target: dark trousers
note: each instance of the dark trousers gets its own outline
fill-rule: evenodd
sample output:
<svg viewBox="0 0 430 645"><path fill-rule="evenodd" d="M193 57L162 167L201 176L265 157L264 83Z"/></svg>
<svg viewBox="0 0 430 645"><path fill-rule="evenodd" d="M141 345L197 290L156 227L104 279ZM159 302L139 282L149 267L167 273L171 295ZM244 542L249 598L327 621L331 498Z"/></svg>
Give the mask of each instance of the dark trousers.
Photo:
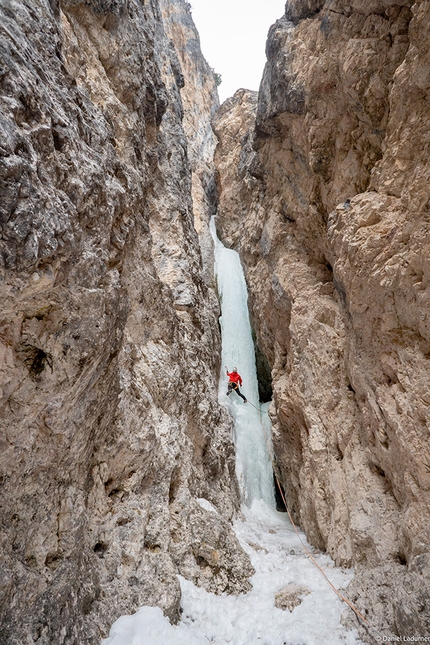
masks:
<svg viewBox="0 0 430 645"><path fill-rule="evenodd" d="M228 383L228 390L227 395L229 395L233 389L244 401L246 401L246 397L240 392L238 384L234 382L230 381Z"/></svg>

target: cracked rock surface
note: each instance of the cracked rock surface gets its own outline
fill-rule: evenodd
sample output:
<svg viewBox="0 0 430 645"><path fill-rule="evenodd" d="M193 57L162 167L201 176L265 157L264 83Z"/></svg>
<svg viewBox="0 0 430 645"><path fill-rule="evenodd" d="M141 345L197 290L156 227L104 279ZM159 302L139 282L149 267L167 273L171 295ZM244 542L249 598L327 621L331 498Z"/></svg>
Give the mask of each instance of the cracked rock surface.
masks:
<svg viewBox="0 0 430 645"><path fill-rule="evenodd" d="M0 402L1 578L0 641L6 645L98 643L117 617L146 604L159 605L173 621L179 620L179 573L216 593L246 590L252 568L227 522L239 508L230 421L217 403L219 352L218 307L213 287L204 270L192 202L193 179L180 88L194 82L181 67L175 43L166 33L159 3L134 0L6 0L1 4L0 59L0 224ZM210 513L196 503L197 497L207 499L219 513ZM196 173L202 164L197 150L192 159ZM208 204L201 217L203 230L210 209ZM209 117L214 107L208 94Z"/></svg>
<svg viewBox="0 0 430 645"><path fill-rule="evenodd" d="M430 190L429 142L430 108L429 35L430 3L401 1L332 2L288 1L285 15L270 29L266 49L268 58L259 95L241 89L222 105L213 123L220 142L216 151L220 199L218 227L222 241L240 252L249 287L251 311L258 346L270 364L274 397L271 408L278 473L289 499L291 511L313 545L329 552L339 565L355 566L356 577L348 592L354 602L384 634L428 635L430 627L429 549L430 481L429 440L430 424L429 244Z"/></svg>

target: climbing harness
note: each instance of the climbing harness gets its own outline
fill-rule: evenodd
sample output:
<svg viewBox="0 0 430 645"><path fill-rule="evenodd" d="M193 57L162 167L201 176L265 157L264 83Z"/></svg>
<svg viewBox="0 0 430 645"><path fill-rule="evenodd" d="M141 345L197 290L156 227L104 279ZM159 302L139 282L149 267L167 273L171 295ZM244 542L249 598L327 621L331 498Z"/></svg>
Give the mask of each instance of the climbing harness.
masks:
<svg viewBox="0 0 430 645"><path fill-rule="evenodd" d="M227 395L228 397L231 392L231 391L235 391L238 396L243 399L244 403L248 402L245 396L241 392L239 388L239 382L230 380L228 383L228 390Z"/></svg>
<svg viewBox="0 0 430 645"><path fill-rule="evenodd" d="M298 531L288 508L286 500L275 469L273 452L265 436L266 444L272 465L272 468L278 489L281 495L287 514L294 529L307 556L310 560L320 571L330 586L339 598L350 607L350 608L362 622L364 626L369 632L373 632L377 642L384 642L388 645L392 645L391 641L386 639L377 629L373 627L357 608L334 586L320 565L316 561L305 545ZM257 408L250 400L246 401L259 412L261 418L261 405Z"/></svg>

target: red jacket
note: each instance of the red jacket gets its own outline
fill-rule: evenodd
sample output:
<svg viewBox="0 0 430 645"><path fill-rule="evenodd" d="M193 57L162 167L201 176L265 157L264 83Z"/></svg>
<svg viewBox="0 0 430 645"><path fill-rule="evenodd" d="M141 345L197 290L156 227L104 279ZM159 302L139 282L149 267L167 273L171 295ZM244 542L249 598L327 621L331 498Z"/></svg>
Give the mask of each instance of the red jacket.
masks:
<svg viewBox="0 0 430 645"><path fill-rule="evenodd" d="M242 379L240 375L236 372L234 371L230 373L227 370L227 376L229 377L229 381L232 382L239 384L241 387L242 385Z"/></svg>

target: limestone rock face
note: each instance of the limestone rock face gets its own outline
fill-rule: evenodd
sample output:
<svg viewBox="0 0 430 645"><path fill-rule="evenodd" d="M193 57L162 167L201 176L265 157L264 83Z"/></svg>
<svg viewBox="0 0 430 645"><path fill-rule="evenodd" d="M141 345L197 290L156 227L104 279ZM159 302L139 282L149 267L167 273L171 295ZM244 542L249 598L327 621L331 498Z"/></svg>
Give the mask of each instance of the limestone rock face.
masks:
<svg viewBox="0 0 430 645"><path fill-rule="evenodd" d="M360 608L367 611L375 626L401 635L428 634L430 622L430 571L429 348L429 245L430 173L428 139L430 115L429 2L306 2L299 0L287 3L287 14L270 29L267 45L268 58L258 98L242 89L221 107L214 124L220 141L216 152L220 198L218 226L222 240L240 252L250 289L250 302L258 346L271 366L274 396L271 411L278 473L287 493L292 513L314 545L328 551L339 564L356 566L356 577L349 594Z"/></svg>
<svg viewBox="0 0 430 645"><path fill-rule="evenodd" d="M2 424L0 466L1 514L1 576L0 641L6 645L97 643L117 617L144 604L158 604L173 621L180 615L178 572L215 592L246 590L252 567L227 523L239 506L230 422L217 403L220 343L215 295L204 274L200 246L194 223L189 145L182 121L184 106L179 92L187 77L172 41L165 34L159 3L134 0L6 0L1 4L0 139L1 238L0 243L0 415ZM198 169L207 163L194 148L192 166ZM207 499L218 513L203 509L195 499ZM206 125L213 109L208 92Z"/></svg>
<svg viewBox="0 0 430 645"><path fill-rule="evenodd" d="M213 160L217 140L212 127L212 119L219 105L214 73L201 53L199 35L193 22L190 10L190 4L181 0L161 0L164 25L178 59L184 79L181 94L184 113L183 124L188 144L188 156L191 169L194 225L199 237L204 269L204 277L208 284L213 284L213 244L209 229L209 221L216 211L216 197L215 172Z"/></svg>

